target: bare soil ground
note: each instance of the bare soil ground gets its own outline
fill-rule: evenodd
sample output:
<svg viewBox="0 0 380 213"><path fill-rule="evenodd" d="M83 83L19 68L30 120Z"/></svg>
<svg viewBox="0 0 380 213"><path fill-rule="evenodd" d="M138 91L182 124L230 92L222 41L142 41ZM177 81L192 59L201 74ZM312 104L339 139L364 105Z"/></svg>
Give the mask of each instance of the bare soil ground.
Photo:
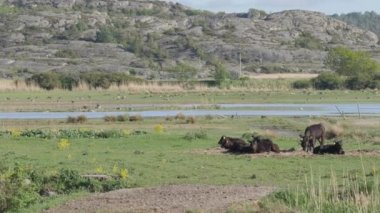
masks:
<svg viewBox="0 0 380 213"><path fill-rule="evenodd" d="M125 189L101 194L97 194L81 199L68 202L59 207L50 209L44 212L51 213L69 213L84 212L88 213L95 212L159 212L189 212L193 211L198 212L225 212L231 205L248 202L253 204L263 197L273 191L272 187L235 186L220 186L198 185L171 185L152 188L143 188Z"/></svg>
<svg viewBox="0 0 380 213"><path fill-rule="evenodd" d="M315 155L311 153L308 153L304 151L300 150L299 150L294 151L277 153L271 152L267 153L251 154L238 154L240 155L244 155L248 157L254 158L265 157L276 157L274 156L283 157L309 157L318 156L320 155ZM345 151L345 154L342 156L367 156L380 157L380 150L351 150L349 151ZM231 153L221 148L212 148L210 149L197 150L193 150L194 153L205 154L227 154L236 155L236 153Z"/></svg>
<svg viewBox="0 0 380 213"><path fill-rule="evenodd" d="M271 74L253 74L249 76L250 78L257 79L309 79L314 78L318 76L318 74L306 73L275 73Z"/></svg>

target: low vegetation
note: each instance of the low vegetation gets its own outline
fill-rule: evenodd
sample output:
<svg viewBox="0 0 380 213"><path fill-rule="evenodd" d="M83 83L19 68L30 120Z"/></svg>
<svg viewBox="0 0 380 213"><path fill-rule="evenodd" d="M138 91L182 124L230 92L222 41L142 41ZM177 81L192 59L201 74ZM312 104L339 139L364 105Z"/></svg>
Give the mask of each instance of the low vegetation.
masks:
<svg viewBox="0 0 380 213"><path fill-rule="evenodd" d="M329 51L328 55L325 60L325 65L331 68L335 72L328 72L322 73L317 77L309 81L301 80L296 81L292 84L293 88L300 89L309 88L311 84L315 89L322 90L350 89L351 90L376 89L380 89L380 65L374 60L371 57L368 53L360 51L354 51L343 47L339 47Z"/></svg>
<svg viewBox="0 0 380 213"><path fill-rule="evenodd" d="M326 209L335 202L334 211L343 208L347 213L361 209L370 211L378 206L378 186L377 173L379 166L376 154L380 148L376 142L379 136L376 130L377 118L300 118L262 117L231 118L215 117L211 119L199 116L194 124L161 118L144 119L139 122L127 122L122 124L124 129L117 123L107 123L102 120L90 120L73 128L69 128L61 121L49 121L49 128L46 127L46 121L2 121L0 150L2 175L0 180L5 188L1 188L0 197L4 200L2 208L9 210L28 208L36 208L36 204L58 199L63 196L72 196L78 192L101 192L126 187L143 187L167 184L220 184L224 185L237 184L277 186L278 190L260 203L261 208L270 211L279 207L293 211L304 211L311 212ZM301 156L297 155L283 156L274 154L266 157L252 154L242 155L227 154L220 151L217 144L221 135L240 137L254 134L267 135L283 149L298 148L298 135L310 123L324 122L327 129L342 140L346 155L342 156ZM88 179L87 174L96 175L104 175L110 178L106 180ZM32 124L36 129L26 129ZM50 207L46 203L43 208Z"/></svg>

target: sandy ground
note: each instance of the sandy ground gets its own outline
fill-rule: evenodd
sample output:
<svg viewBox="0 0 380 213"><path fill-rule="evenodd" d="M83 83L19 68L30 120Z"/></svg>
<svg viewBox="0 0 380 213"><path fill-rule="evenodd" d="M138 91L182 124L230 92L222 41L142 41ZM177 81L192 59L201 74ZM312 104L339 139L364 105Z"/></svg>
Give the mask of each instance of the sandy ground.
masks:
<svg viewBox="0 0 380 213"><path fill-rule="evenodd" d="M255 74L249 75L250 78L255 79L309 79L314 78L318 76L318 74L304 73L276 73L272 74Z"/></svg>
<svg viewBox="0 0 380 213"><path fill-rule="evenodd" d="M238 154L238 155L242 155L253 158L268 157L317 157L321 155L316 155L300 150L295 150L297 151L286 152L276 153L272 152L268 153L250 154ZM351 150L349 151L345 151L345 155L341 155L342 157L347 156L369 156L380 157L380 150ZM213 155L222 154L226 154L237 155L236 153L231 153L221 148L211 148L209 149L197 150L193 150L192 152L201 154L209 154Z"/></svg>
<svg viewBox="0 0 380 213"><path fill-rule="evenodd" d="M161 213L172 212L225 212L230 205L249 202L254 203L271 192L274 188L268 187L238 186L220 186L198 185L171 185L152 188L144 188L124 189L106 193L97 194L81 199L68 202L56 208L50 209L44 212L53 213L71 213L84 212L88 213L97 212L135 212L142 213L157 212Z"/></svg>

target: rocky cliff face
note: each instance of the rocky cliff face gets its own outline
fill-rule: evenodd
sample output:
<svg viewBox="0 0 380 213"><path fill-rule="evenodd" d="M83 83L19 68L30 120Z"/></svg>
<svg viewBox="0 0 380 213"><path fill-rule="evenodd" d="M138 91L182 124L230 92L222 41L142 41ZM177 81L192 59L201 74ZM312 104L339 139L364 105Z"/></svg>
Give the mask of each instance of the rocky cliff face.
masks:
<svg viewBox="0 0 380 213"><path fill-rule="evenodd" d="M173 70L179 64L185 64L197 70L193 77L203 79L212 77L215 63L223 63L233 73L239 72L241 59L243 71L247 73L254 72L319 72L324 70L323 61L328 49L338 45L369 51L377 47L379 41L375 34L349 25L344 22L336 20L321 13L296 10L265 14L261 11L252 10L248 13L237 14L213 13L195 10L179 4L156 1L133 0L0 0L0 74L4 77L11 77L41 71L74 72L98 71L113 72L117 71L126 72L149 79L153 78L168 79L179 77Z"/></svg>

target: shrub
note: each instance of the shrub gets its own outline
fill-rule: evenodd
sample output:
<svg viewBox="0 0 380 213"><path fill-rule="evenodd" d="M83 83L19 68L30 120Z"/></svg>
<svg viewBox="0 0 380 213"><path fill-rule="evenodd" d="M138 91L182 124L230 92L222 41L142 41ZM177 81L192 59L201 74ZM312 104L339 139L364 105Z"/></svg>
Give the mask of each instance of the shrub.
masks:
<svg viewBox="0 0 380 213"><path fill-rule="evenodd" d="M83 123L87 121L87 117L84 115L80 115L76 117L69 116L66 120L66 123Z"/></svg>
<svg viewBox="0 0 380 213"><path fill-rule="evenodd" d="M71 144L70 143L68 139L60 139L57 145L58 149L61 150L65 150L69 148Z"/></svg>
<svg viewBox="0 0 380 213"><path fill-rule="evenodd" d="M346 87L349 89L354 90L358 90L370 88L372 84L373 78L371 75L361 74L357 74L359 75L356 75L347 79L346 82Z"/></svg>
<svg viewBox="0 0 380 213"><path fill-rule="evenodd" d="M109 122L116 122L117 118L118 117L112 116L105 116L103 119L104 121Z"/></svg>
<svg viewBox="0 0 380 213"><path fill-rule="evenodd" d="M37 185L31 181L29 176L30 170L27 169L17 164L16 164L14 168L9 168L1 165L0 173L3 175L0 181L0 212L6 212L9 210L16 210L20 208L25 208L34 203L38 201L40 197L38 193Z"/></svg>
<svg viewBox="0 0 380 213"><path fill-rule="evenodd" d="M47 90L50 90L61 87L60 86L59 74L52 72L47 72L45 73L38 73L33 75L28 79L26 80L27 84L30 84L31 82L35 83L40 87Z"/></svg>
<svg viewBox="0 0 380 213"><path fill-rule="evenodd" d="M112 27L101 27L97 33L96 34L96 42L105 43L113 43L118 41L119 39L120 41L120 33L119 33Z"/></svg>
<svg viewBox="0 0 380 213"><path fill-rule="evenodd" d="M77 118L76 117L68 116L66 120L66 123L77 123Z"/></svg>
<svg viewBox="0 0 380 213"><path fill-rule="evenodd" d="M54 53L55 57L62 58L78 58L78 54L74 51L70 49L61 49L63 50L58 50L55 54Z"/></svg>
<svg viewBox="0 0 380 213"><path fill-rule="evenodd" d="M307 89L311 87L311 82L312 81L308 80L302 79L304 80L298 80L292 83L292 87L295 89Z"/></svg>
<svg viewBox="0 0 380 213"><path fill-rule="evenodd" d="M154 131L157 133L162 133L164 130L164 128L162 124L159 124L154 127Z"/></svg>
<svg viewBox="0 0 380 213"><path fill-rule="evenodd" d="M186 123L189 124L194 124L196 121L195 117L191 116L186 118Z"/></svg>
<svg viewBox="0 0 380 213"><path fill-rule="evenodd" d="M212 120L214 117L211 115L206 115L205 118L207 120Z"/></svg>
<svg viewBox="0 0 380 213"><path fill-rule="evenodd" d="M118 115L116 118L117 121L122 122L126 121L127 120L127 116L123 115Z"/></svg>
<svg viewBox="0 0 380 213"><path fill-rule="evenodd" d="M305 33L304 31L299 37L295 39L295 46L297 47L309 49L314 50L319 49L323 49L323 46L320 40L316 38L309 33Z"/></svg>
<svg viewBox="0 0 380 213"><path fill-rule="evenodd" d="M63 73L59 75L60 86L62 89L66 89L71 90L79 85L80 81L80 76L74 73Z"/></svg>
<svg viewBox="0 0 380 213"><path fill-rule="evenodd" d="M201 130L194 132L190 132L186 133L186 134L183 138L186 140L191 141L199 139L207 139L207 134L205 130L201 129Z"/></svg>
<svg viewBox="0 0 380 213"><path fill-rule="evenodd" d="M176 114L175 118L174 116L175 120L185 120L186 118L186 117L183 113L180 113Z"/></svg>
<svg viewBox="0 0 380 213"><path fill-rule="evenodd" d="M77 118L77 122L79 123L83 123L87 121L87 117L84 115L79 115Z"/></svg>
<svg viewBox="0 0 380 213"><path fill-rule="evenodd" d="M143 117L140 115L131 115L133 116L129 116L129 120L130 122L143 121Z"/></svg>
<svg viewBox="0 0 380 213"><path fill-rule="evenodd" d="M313 79L312 80L313 86L317 89L325 90L327 89L332 90L341 88L343 84L343 80L342 77L335 73L331 72L326 72L322 73L317 77Z"/></svg>

